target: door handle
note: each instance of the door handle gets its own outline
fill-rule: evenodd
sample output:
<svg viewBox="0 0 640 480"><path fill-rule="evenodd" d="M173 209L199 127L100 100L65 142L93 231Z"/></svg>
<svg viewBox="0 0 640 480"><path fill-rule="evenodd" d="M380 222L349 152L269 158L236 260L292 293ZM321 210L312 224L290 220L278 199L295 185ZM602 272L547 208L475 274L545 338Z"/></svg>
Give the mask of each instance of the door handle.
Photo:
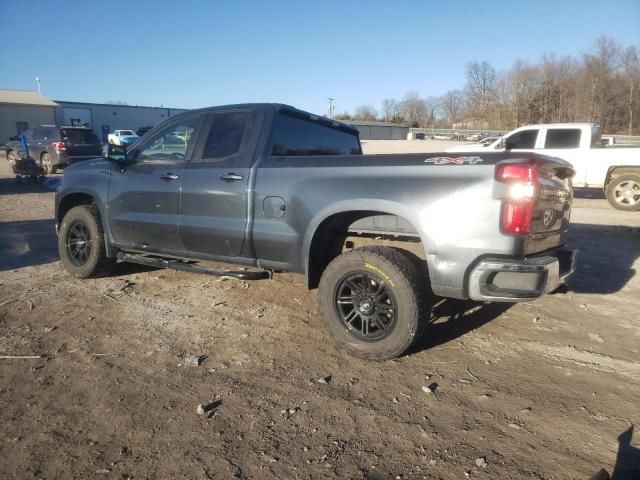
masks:
<svg viewBox="0 0 640 480"><path fill-rule="evenodd" d="M179 179L179 176L175 174L168 172L160 177L161 179L166 180L175 180Z"/></svg>
<svg viewBox="0 0 640 480"><path fill-rule="evenodd" d="M227 182L235 181L239 181L243 179L243 176L235 174L236 173L228 173L223 175L222 176L221 174L220 179Z"/></svg>

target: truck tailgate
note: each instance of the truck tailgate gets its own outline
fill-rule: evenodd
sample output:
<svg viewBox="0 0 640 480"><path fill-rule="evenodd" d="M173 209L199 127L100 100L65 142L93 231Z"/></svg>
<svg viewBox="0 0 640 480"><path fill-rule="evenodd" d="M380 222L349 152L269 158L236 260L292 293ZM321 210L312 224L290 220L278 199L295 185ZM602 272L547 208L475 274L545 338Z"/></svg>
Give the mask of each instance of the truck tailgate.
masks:
<svg viewBox="0 0 640 480"><path fill-rule="evenodd" d="M537 159L537 187L536 200L533 208L531 229L526 239L525 254L530 255L565 244L568 231L573 193L571 181L574 172L571 166L566 162L549 157L543 157Z"/></svg>

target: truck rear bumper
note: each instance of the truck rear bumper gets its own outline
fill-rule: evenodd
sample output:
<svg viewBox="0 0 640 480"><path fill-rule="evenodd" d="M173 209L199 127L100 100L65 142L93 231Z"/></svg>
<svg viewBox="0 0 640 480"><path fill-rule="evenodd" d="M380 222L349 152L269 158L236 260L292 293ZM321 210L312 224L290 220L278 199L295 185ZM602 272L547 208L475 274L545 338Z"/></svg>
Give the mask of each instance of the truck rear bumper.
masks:
<svg viewBox="0 0 640 480"><path fill-rule="evenodd" d="M468 292L471 299L479 301L512 302L531 300L553 291L566 282L575 270L577 250L556 250L552 254L521 260L491 259L483 259L474 267L469 277Z"/></svg>

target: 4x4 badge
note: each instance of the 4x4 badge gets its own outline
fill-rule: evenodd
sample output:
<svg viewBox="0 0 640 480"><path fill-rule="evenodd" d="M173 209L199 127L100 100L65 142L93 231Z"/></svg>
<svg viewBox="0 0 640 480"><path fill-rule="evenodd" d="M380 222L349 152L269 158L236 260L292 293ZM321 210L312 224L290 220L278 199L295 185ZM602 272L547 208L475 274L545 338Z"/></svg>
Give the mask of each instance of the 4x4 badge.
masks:
<svg viewBox="0 0 640 480"><path fill-rule="evenodd" d="M426 159L423 163L432 163L435 165L445 165L449 164L456 165L461 165L466 163L474 165L483 162L483 159L477 156L472 156L470 157L434 157Z"/></svg>

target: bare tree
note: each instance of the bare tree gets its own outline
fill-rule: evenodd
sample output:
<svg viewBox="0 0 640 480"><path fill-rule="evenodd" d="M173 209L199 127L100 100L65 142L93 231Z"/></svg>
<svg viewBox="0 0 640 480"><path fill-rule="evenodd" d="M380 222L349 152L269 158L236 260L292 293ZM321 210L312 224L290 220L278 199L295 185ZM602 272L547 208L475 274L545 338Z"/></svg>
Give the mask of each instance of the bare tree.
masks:
<svg viewBox="0 0 640 480"><path fill-rule="evenodd" d="M633 130L634 112L634 108L635 96L634 97L636 83L640 81L640 57L638 50L635 46L629 46L622 52L622 63L626 79L628 83L628 99L627 103L628 125L628 135L631 135Z"/></svg>
<svg viewBox="0 0 640 480"><path fill-rule="evenodd" d="M376 120L377 113L374 107L370 105L361 105L356 108L354 112L353 118L357 120L363 120L372 121Z"/></svg>
<svg viewBox="0 0 640 480"><path fill-rule="evenodd" d="M440 98L440 104L441 108L450 127L459 119L464 109L465 99L463 92L460 90L450 90Z"/></svg>
<svg viewBox="0 0 640 480"><path fill-rule="evenodd" d="M438 97L430 96L424 99L425 111L425 127L433 126L436 120L440 106L440 100Z"/></svg>
<svg viewBox="0 0 640 480"><path fill-rule="evenodd" d="M399 109L405 121L412 127L419 127L425 125L426 111L426 104L424 100L420 98L418 92L408 92L403 98L399 105Z"/></svg>
<svg viewBox="0 0 640 480"><path fill-rule="evenodd" d="M385 98L382 102L382 112L383 118L385 122L389 122L398 112L398 103L395 99L391 98Z"/></svg>
<svg viewBox="0 0 640 480"><path fill-rule="evenodd" d="M335 115L334 116L333 118L337 120L351 120L352 118L352 116L346 111L343 112L343 113Z"/></svg>
<svg viewBox="0 0 640 480"><path fill-rule="evenodd" d="M486 61L468 63L466 72L467 78L465 89L449 91L435 102L433 97L421 98L417 92L408 92L399 103L389 97L382 102L381 114L385 120L406 123L413 127L453 124L463 117L471 117L477 127L506 130L528 124L554 122L598 122L606 133L640 134L640 45L624 46L609 37L599 37L590 50L579 56L558 57L547 53L537 62L515 61L512 67L504 72L498 72ZM376 111L368 105L356 112L358 118L372 119Z"/></svg>
<svg viewBox="0 0 640 480"><path fill-rule="evenodd" d="M467 83L467 93L472 111L486 122L489 103L493 100L497 75L495 69L486 61L481 62L472 62L468 64L466 69Z"/></svg>

